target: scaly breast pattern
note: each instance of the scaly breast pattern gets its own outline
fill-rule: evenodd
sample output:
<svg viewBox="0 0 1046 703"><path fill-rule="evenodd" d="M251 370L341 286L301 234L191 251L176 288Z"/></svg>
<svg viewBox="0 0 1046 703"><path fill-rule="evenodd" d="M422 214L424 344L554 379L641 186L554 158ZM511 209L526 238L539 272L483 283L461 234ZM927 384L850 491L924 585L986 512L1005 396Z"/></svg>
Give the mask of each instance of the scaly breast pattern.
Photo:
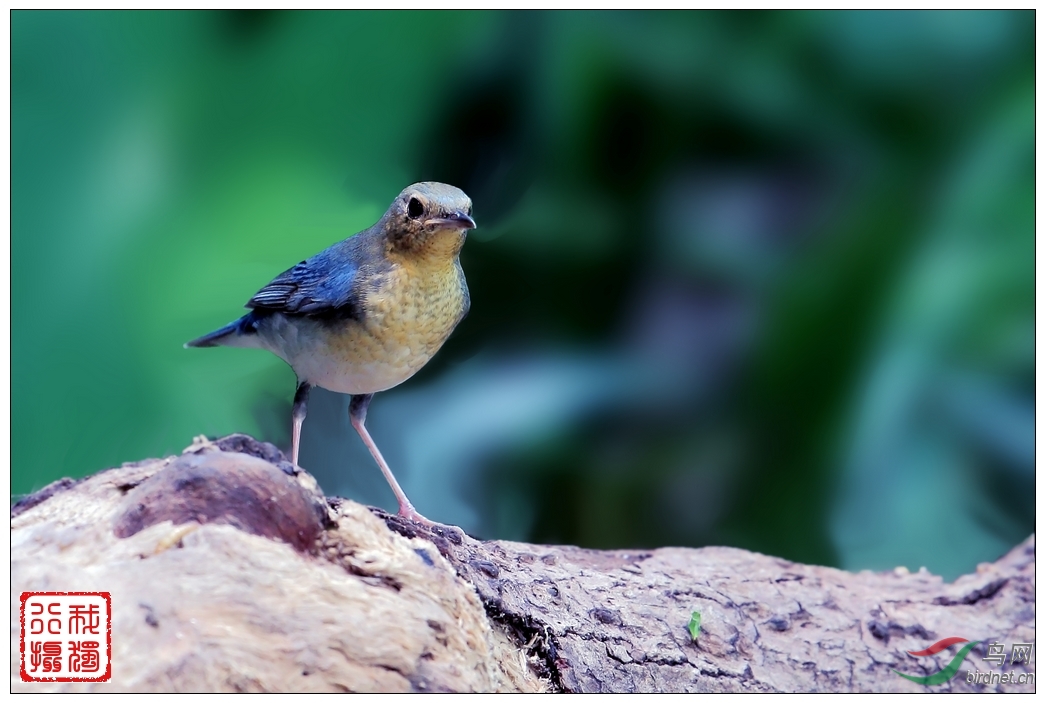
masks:
<svg viewBox="0 0 1046 703"><path fill-rule="evenodd" d="M386 273L383 281L368 292L364 301L365 317L363 321L350 321L318 330L321 343L292 364L299 375L315 384L333 391L352 394L375 393L392 387L408 379L429 361L447 339L464 314L466 290L456 262L452 261L425 267L411 263L395 266Z"/></svg>

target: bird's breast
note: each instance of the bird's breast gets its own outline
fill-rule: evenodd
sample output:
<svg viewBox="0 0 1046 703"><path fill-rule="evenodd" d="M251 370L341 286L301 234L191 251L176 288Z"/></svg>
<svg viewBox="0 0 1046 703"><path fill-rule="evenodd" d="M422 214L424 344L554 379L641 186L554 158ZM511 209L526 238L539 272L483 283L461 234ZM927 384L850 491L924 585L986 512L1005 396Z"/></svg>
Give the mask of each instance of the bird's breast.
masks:
<svg viewBox="0 0 1046 703"><path fill-rule="evenodd" d="M459 265L454 261L443 267L396 265L361 290L363 319L321 323L308 335L316 338L294 359L287 359L301 378L332 391L353 394L375 393L392 387L408 379L433 357L466 313L469 305L468 291Z"/></svg>

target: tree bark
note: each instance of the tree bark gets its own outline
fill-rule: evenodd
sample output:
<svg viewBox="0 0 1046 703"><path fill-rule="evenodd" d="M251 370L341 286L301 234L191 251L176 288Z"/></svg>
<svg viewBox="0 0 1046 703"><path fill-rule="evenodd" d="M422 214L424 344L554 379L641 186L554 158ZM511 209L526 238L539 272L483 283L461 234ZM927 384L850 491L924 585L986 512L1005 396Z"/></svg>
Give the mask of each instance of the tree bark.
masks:
<svg viewBox="0 0 1046 703"><path fill-rule="evenodd" d="M180 456L125 465L78 481L63 479L12 506L12 690L25 691L805 691L1034 690L1034 684L968 683L967 672L1031 673L1035 663L993 665L983 660L989 643L1034 643L1034 535L999 560L949 584L926 572L850 573L729 548L602 551L473 539L454 527L425 528L345 499L323 497L313 477L287 463L277 449L241 434L213 442L200 438ZM105 683L28 683L20 680L20 594L25 591L96 591L112 593L112 679ZM946 667L959 647L922 657L908 655L948 636L979 641L956 676L939 686L923 686L897 675L928 676ZM700 632L695 640L687 628L694 612L700 613Z"/></svg>

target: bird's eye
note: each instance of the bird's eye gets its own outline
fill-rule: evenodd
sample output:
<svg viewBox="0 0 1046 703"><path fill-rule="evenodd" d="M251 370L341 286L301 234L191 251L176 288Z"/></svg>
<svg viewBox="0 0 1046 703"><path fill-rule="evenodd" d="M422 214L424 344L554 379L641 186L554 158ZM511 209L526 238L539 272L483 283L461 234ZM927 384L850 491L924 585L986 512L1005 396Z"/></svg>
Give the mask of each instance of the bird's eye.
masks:
<svg viewBox="0 0 1046 703"><path fill-rule="evenodd" d="M413 219L419 218L424 213L424 208L419 199L413 197L408 201L407 212L408 216Z"/></svg>

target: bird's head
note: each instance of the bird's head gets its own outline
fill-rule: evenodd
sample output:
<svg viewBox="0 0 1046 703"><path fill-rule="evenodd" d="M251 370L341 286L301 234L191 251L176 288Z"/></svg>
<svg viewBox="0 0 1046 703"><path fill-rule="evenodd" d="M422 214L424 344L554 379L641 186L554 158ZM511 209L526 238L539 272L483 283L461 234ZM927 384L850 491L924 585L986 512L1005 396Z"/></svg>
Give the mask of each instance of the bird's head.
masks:
<svg viewBox="0 0 1046 703"><path fill-rule="evenodd" d="M477 226L471 216L472 204L467 195L458 188L438 182L420 182L412 185L403 190L390 206L381 221L390 249L404 255L428 255L454 258L458 254L464 243L467 231Z"/></svg>

